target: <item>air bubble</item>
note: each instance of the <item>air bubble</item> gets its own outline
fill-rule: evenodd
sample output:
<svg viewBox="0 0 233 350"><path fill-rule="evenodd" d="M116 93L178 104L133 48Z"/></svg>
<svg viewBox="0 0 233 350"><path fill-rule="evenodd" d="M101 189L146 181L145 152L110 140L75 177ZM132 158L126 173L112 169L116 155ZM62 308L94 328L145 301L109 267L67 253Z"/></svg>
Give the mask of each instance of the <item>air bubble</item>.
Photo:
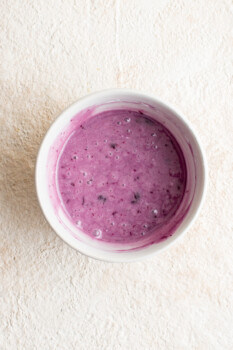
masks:
<svg viewBox="0 0 233 350"><path fill-rule="evenodd" d="M81 220L77 220L79 221L76 221L76 225L79 229L80 228L82 227L82 223Z"/></svg>
<svg viewBox="0 0 233 350"><path fill-rule="evenodd" d="M102 231L99 229L95 229L93 232L93 236L97 238L102 238Z"/></svg>
<svg viewBox="0 0 233 350"><path fill-rule="evenodd" d="M131 133L131 130L129 129L128 128L127 133Z"/></svg>
<svg viewBox="0 0 233 350"><path fill-rule="evenodd" d="M129 118L125 118L125 120L128 124L131 120L131 118L127 117Z"/></svg>
<svg viewBox="0 0 233 350"><path fill-rule="evenodd" d="M106 139L105 138L104 143L107 143L109 141Z"/></svg>
<svg viewBox="0 0 233 350"><path fill-rule="evenodd" d="M156 145L155 144L154 149L158 149L158 146Z"/></svg>
<svg viewBox="0 0 233 350"><path fill-rule="evenodd" d="M152 137L156 137L158 135L156 133L152 133L151 135Z"/></svg>
<svg viewBox="0 0 233 350"><path fill-rule="evenodd" d="M85 172L83 172L83 176L86 177L87 175L87 173Z"/></svg>
<svg viewBox="0 0 233 350"><path fill-rule="evenodd" d="M113 222L111 222L111 226L114 226L116 224Z"/></svg>
<svg viewBox="0 0 233 350"><path fill-rule="evenodd" d="M121 157L118 156L116 156L115 159L117 160Z"/></svg>
<svg viewBox="0 0 233 350"><path fill-rule="evenodd" d="M145 224L144 223L143 228L148 228L148 226L149 225Z"/></svg>
<svg viewBox="0 0 233 350"><path fill-rule="evenodd" d="M121 125L121 121L119 121L118 120L117 125Z"/></svg>
<svg viewBox="0 0 233 350"><path fill-rule="evenodd" d="M152 212L156 217L158 214L158 210L157 209L153 209Z"/></svg>
<svg viewBox="0 0 233 350"><path fill-rule="evenodd" d="M109 152L109 156L112 156L112 152Z"/></svg>
<svg viewBox="0 0 233 350"><path fill-rule="evenodd" d="M73 159L77 160L75 159L78 159L78 157L79 156L75 155L74 154Z"/></svg>
<svg viewBox="0 0 233 350"><path fill-rule="evenodd" d="M142 233L141 231L141 236L145 236L146 233L143 231Z"/></svg>
<svg viewBox="0 0 233 350"><path fill-rule="evenodd" d="M91 179L87 181L88 186L89 185L92 185L93 180Z"/></svg>

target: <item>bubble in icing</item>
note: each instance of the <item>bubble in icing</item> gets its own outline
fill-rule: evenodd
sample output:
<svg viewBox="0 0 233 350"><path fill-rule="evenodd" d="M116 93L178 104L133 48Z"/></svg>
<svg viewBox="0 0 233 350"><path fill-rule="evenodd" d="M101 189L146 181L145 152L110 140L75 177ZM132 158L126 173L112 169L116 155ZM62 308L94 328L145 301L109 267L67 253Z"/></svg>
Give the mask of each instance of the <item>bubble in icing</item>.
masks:
<svg viewBox="0 0 233 350"><path fill-rule="evenodd" d="M102 236L102 230L100 229L94 229L92 233L94 237L99 238L103 237Z"/></svg>
<svg viewBox="0 0 233 350"><path fill-rule="evenodd" d="M79 221L76 221L76 225L78 228L82 228L82 224L81 220L77 220Z"/></svg>

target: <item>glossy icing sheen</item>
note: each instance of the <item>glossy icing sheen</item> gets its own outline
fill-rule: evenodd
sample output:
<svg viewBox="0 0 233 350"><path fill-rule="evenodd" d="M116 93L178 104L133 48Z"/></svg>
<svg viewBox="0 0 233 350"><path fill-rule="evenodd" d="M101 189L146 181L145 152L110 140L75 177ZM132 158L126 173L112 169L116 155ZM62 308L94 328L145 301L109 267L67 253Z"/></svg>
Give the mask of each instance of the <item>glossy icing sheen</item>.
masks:
<svg viewBox="0 0 233 350"><path fill-rule="evenodd" d="M59 159L57 167L57 183L60 197L66 212L74 224L83 230L83 232L96 239L111 242L127 243L138 240L150 235L156 235L156 231L172 219L180 204L184 195L186 180L186 167L183 155L177 142L167 129L161 124L140 113L127 110L114 110L101 113L77 126L66 142ZM156 237L156 242L170 236L168 231L165 236L163 230L162 237Z"/></svg>

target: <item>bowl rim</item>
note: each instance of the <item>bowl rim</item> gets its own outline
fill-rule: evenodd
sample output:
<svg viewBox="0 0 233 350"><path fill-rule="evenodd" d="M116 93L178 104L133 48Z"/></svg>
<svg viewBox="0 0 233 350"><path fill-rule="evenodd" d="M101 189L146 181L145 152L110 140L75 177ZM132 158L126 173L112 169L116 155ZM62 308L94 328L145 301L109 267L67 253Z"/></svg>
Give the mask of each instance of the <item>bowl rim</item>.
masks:
<svg viewBox="0 0 233 350"><path fill-rule="evenodd" d="M77 251L89 257L100 261L111 262L131 262L140 261L156 255L167 249L179 241L188 231L196 219L202 207L206 197L208 182L208 169L206 157L203 147L198 135L193 126L180 110L175 107L171 104L166 102L162 99L152 94L135 90L123 88L110 88L90 93L80 98L60 112L50 126L44 136L39 147L35 167L35 185L38 201L45 218L54 231L64 242ZM71 113L80 103L93 98L104 97L102 96L114 98L113 94L126 94L132 97L136 96L143 99L150 99L161 106L171 110L188 128L195 140L199 149L202 163L203 183L198 205L190 220L184 229L172 240L165 240L163 246L157 244L151 245L156 247L156 250L149 251L142 249L137 249L144 254L141 256L132 256L132 251L130 251L128 255L125 251L123 256L119 252L116 259L115 253L111 258L101 257L101 249L98 250L99 254L97 254L88 252L88 245L86 243L87 251L77 246L71 242L60 232L54 227L53 222L51 222L49 214L44 209L44 205L40 195L39 187L40 187L39 171L40 167L40 160L46 140L49 136L50 130L55 127L59 120L70 113L70 117L74 116L73 112ZM112 255L110 251L108 255ZM127 259L125 255L125 254L127 254Z"/></svg>

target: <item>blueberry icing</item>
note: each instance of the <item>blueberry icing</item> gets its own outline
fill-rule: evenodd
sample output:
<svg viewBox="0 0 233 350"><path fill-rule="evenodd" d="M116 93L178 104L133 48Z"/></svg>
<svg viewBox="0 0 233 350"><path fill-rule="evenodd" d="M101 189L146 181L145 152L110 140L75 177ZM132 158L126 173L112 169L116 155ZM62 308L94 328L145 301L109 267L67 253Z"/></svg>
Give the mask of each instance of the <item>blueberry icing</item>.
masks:
<svg viewBox="0 0 233 350"><path fill-rule="evenodd" d="M57 184L62 204L71 221L92 238L109 242L129 243L154 234L157 229L165 225L173 218L183 199L186 183L186 166L183 154L176 140L166 127L139 111L121 110L114 110L103 112L85 121L75 129L63 148L57 166ZM170 235L163 232L159 238L162 241Z"/></svg>

